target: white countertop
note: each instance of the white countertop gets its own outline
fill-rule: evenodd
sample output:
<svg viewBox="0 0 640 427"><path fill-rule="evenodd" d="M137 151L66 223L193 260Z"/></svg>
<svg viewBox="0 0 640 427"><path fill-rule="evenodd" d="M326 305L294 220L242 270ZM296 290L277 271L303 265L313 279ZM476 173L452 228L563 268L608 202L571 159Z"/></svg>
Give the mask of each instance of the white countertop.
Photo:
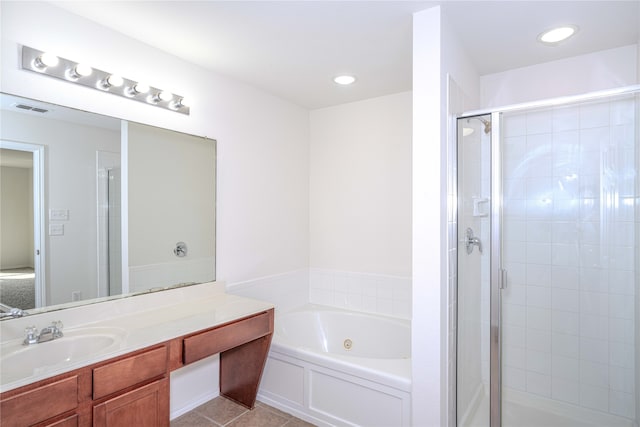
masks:
<svg viewBox="0 0 640 427"><path fill-rule="evenodd" d="M21 344L24 337L24 327L34 325L39 329L49 325L53 320L61 320L65 325L63 332L71 336L85 328L108 328L121 331L121 339L116 346L72 361L60 363L52 366L41 366L27 374L15 373L9 363L0 363L0 393L25 385L118 356L200 330L213 327L273 308L273 304L266 302L224 293L224 285L218 283L209 283L144 295L141 295L29 316L22 318L0 322L0 358L17 349L25 347ZM33 345L32 351L47 351L47 342ZM66 339L63 337L51 342Z"/></svg>

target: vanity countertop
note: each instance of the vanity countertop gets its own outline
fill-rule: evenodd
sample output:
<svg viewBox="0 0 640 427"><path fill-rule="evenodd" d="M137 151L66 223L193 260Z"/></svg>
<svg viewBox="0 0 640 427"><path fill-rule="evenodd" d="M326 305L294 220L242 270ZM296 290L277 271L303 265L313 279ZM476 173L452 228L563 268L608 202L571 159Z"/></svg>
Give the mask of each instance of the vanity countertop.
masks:
<svg viewBox="0 0 640 427"><path fill-rule="evenodd" d="M50 366L41 366L26 373L22 370L12 369L11 363L4 363L0 360L0 392L6 391L115 357L181 336L223 324L274 308L271 303L225 293L221 283L209 283L152 294L114 300L60 311L56 311L0 322L0 358L5 356L22 348L25 326L35 325L39 330L54 321L61 320L65 326L63 330L65 336L53 341L32 345L29 351L47 352L47 346L59 340L72 339L73 335L86 329L118 331L119 339L115 345L103 350ZM18 357L15 363L21 363Z"/></svg>

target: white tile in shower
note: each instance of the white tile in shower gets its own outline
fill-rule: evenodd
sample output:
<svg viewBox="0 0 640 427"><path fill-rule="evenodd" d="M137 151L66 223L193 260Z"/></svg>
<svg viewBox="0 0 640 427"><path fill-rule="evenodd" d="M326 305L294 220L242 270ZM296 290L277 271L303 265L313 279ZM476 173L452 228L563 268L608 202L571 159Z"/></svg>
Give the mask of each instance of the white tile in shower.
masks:
<svg viewBox="0 0 640 427"><path fill-rule="evenodd" d="M635 113L634 115L635 108L634 101L631 97L630 99L623 99L614 101L610 103L610 121L611 125L633 124L635 119Z"/></svg>
<svg viewBox="0 0 640 427"><path fill-rule="evenodd" d="M612 294L619 294L627 296L627 297L635 295L634 275L633 271L627 270L615 270L611 269L609 272L609 292Z"/></svg>
<svg viewBox="0 0 640 427"><path fill-rule="evenodd" d="M504 342L508 343L509 348L520 348L524 349L526 346L526 329L523 327L514 326L510 325L505 325L502 329L502 335ZM511 366L517 366L512 364Z"/></svg>
<svg viewBox="0 0 640 427"><path fill-rule="evenodd" d="M508 120L505 121L503 130L505 137L509 137L526 135L527 130L526 123L526 114L522 113L524 114L511 115Z"/></svg>
<svg viewBox="0 0 640 427"><path fill-rule="evenodd" d="M502 317L503 325L510 325L514 326L525 327L527 323L526 318L526 306L522 305L508 304L504 304L502 308Z"/></svg>
<svg viewBox="0 0 640 427"><path fill-rule="evenodd" d="M551 374L551 353L534 350L526 349L526 368L528 372L534 372L548 376L552 375Z"/></svg>
<svg viewBox="0 0 640 427"><path fill-rule="evenodd" d="M551 288L547 287L535 286L529 286L528 284L526 292L527 301L526 302L528 307L537 307L549 309L551 308Z"/></svg>
<svg viewBox="0 0 640 427"><path fill-rule="evenodd" d="M580 387L579 382L565 379L554 376L552 378L552 398L578 405L580 402Z"/></svg>
<svg viewBox="0 0 640 427"><path fill-rule="evenodd" d="M527 233L526 222L522 220L506 219L503 223L503 227L505 239L512 241L519 242L524 242L527 238Z"/></svg>
<svg viewBox="0 0 640 427"><path fill-rule="evenodd" d="M609 392L608 388L598 387L584 384L580 384L580 405L589 408L607 412L609 407Z"/></svg>
<svg viewBox="0 0 640 427"><path fill-rule="evenodd" d="M552 111L548 110L544 110L546 111L531 112L526 115L526 121L527 135L539 134L544 133L551 133L553 126L553 118Z"/></svg>
<svg viewBox="0 0 640 427"><path fill-rule="evenodd" d="M599 316L609 316L609 295L605 293L587 292L580 292L580 296L579 300L580 306L580 314L587 314Z"/></svg>
<svg viewBox="0 0 640 427"><path fill-rule="evenodd" d="M508 366L505 366L502 371L502 381L504 386L513 389L522 391L526 391L526 372L524 369L520 369Z"/></svg>
<svg viewBox="0 0 640 427"><path fill-rule="evenodd" d="M552 288L552 306L553 310L563 311L574 312L576 313L580 311L580 305L579 292L576 290L557 288Z"/></svg>
<svg viewBox="0 0 640 427"><path fill-rule="evenodd" d="M552 347L551 342L551 331L543 330L527 329L525 333L526 335L526 347L528 350L532 350L551 354Z"/></svg>
<svg viewBox="0 0 640 427"><path fill-rule="evenodd" d="M581 194L580 198L579 219L582 221L599 221L600 217L600 206L599 193L593 196L586 196Z"/></svg>
<svg viewBox="0 0 640 427"><path fill-rule="evenodd" d="M634 367L634 346L620 342L609 342L609 352L608 356L610 365L624 368L631 369Z"/></svg>
<svg viewBox="0 0 640 427"><path fill-rule="evenodd" d="M547 243L551 243L551 221L519 221L523 230L526 230L527 242ZM505 230L505 235L507 234L508 230Z"/></svg>
<svg viewBox="0 0 640 427"><path fill-rule="evenodd" d="M554 221L573 221L578 220L580 211L580 204L578 199L562 199L558 200L553 200L553 210L552 215Z"/></svg>
<svg viewBox="0 0 640 427"><path fill-rule="evenodd" d="M620 391L626 393L633 393L635 388L634 383L634 370L615 366L609 366L609 386L611 390Z"/></svg>
<svg viewBox="0 0 640 427"><path fill-rule="evenodd" d="M609 342L605 340L593 339L591 338L581 337L579 338L580 346L580 359L600 363L609 363Z"/></svg>
<svg viewBox="0 0 640 427"><path fill-rule="evenodd" d="M526 285L533 287L550 287L551 283L551 279L552 269L551 265L547 264L527 264L526 269ZM547 296L548 298L548 304L550 308L550 291ZM538 293L543 291L537 290Z"/></svg>
<svg viewBox="0 0 640 427"><path fill-rule="evenodd" d="M554 133L557 132L561 132L578 129L579 127L579 108L574 106L568 107L557 108L553 110L552 115L552 124Z"/></svg>
<svg viewBox="0 0 640 427"><path fill-rule="evenodd" d="M586 314L580 314L580 336L583 337L605 340L609 340L609 318L605 316Z"/></svg>
<svg viewBox="0 0 640 427"><path fill-rule="evenodd" d="M609 126L610 117L609 104L605 102L597 102L599 103L594 103L583 105L579 107L580 115L580 128L583 129L606 126Z"/></svg>
<svg viewBox="0 0 640 427"><path fill-rule="evenodd" d="M504 262L504 268L508 271L507 278L508 283L507 288L512 285L526 285L526 263L508 263Z"/></svg>
<svg viewBox="0 0 640 427"><path fill-rule="evenodd" d="M553 241L555 243L570 244L574 244L578 242L580 236L578 223L575 221L553 221L551 229L552 229Z"/></svg>
<svg viewBox="0 0 640 427"><path fill-rule="evenodd" d="M503 290L502 295L502 299L503 303L508 304L513 304L523 306L527 305L527 287L523 285L513 284L510 283L507 288Z"/></svg>
<svg viewBox="0 0 640 427"><path fill-rule="evenodd" d="M526 262L529 264L544 264L551 265L551 244L547 243L527 242L526 247Z"/></svg>
<svg viewBox="0 0 640 427"><path fill-rule="evenodd" d="M609 316L612 318L618 318L632 320L635 318L635 302L633 298L629 298L627 295L615 294L610 294L608 298L609 298Z"/></svg>
<svg viewBox="0 0 640 427"><path fill-rule="evenodd" d="M611 413L625 417L631 419L635 417L635 412L633 409L635 405L634 399L634 395L630 393L626 393L618 391L610 390L609 393L609 409Z"/></svg>
<svg viewBox="0 0 640 427"><path fill-rule="evenodd" d="M580 379L580 362L578 359L557 355L552 355L552 377L557 378L578 382Z"/></svg>
<svg viewBox="0 0 640 427"><path fill-rule="evenodd" d="M558 310L552 310L552 331L556 333L572 335L578 336L580 331L579 320L579 313L575 312L562 311Z"/></svg>
<svg viewBox="0 0 640 427"><path fill-rule="evenodd" d="M609 250L609 268L614 269L621 270L625 270L632 271L634 268L634 257L635 251L634 247L620 246L612 246Z"/></svg>
<svg viewBox="0 0 640 427"><path fill-rule="evenodd" d="M579 249L580 265L583 267L599 267L608 268L608 260L606 256L606 249L600 245L580 244Z"/></svg>
<svg viewBox="0 0 640 427"><path fill-rule="evenodd" d="M585 384L605 388L609 388L609 378L608 365L584 360L581 360L579 365L580 367L580 380L581 384Z"/></svg>
<svg viewBox="0 0 640 427"><path fill-rule="evenodd" d="M528 329L551 330L551 310L544 308L528 306L526 308L526 326Z"/></svg>
<svg viewBox="0 0 640 427"><path fill-rule="evenodd" d="M579 280L579 271L578 267L564 266L555 266L555 265L551 267L551 286L555 288L572 289L578 289L580 283Z"/></svg>
<svg viewBox="0 0 640 427"><path fill-rule="evenodd" d="M635 326L634 328L634 319L613 318L609 318L608 327L609 325L609 340L614 341L630 344L634 343Z"/></svg>
<svg viewBox="0 0 640 427"><path fill-rule="evenodd" d="M600 244L601 239L600 230L600 223L593 221L580 221L578 224L578 237L579 241L585 244Z"/></svg>
<svg viewBox="0 0 640 427"><path fill-rule="evenodd" d="M576 335L552 332L552 348L555 356L557 355L575 359L578 359L580 355L580 338Z"/></svg>
<svg viewBox="0 0 640 427"><path fill-rule="evenodd" d="M558 266L571 266L575 267L579 266L579 259L578 244L557 244L553 243L551 250L551 260L553 265Z"/></svg>
<svg viewBox="0 0 640 427"><path fill-rule="evenodd" d="M540 395L547 397L551 397L551 376L538 373L537 372L527 371L526 378L527 387L526 388L527 392Z"/></svg>
<svg viewBox="0 0 640 427"><path fill-rule="evenodd" d="M551 195L548 197L543 197L535 199L526 199L526 216L528 220L538 221L539 220L550 220L554 212L554 204L558 202L554 202Z"/></svg>
<svg viewBox="0 0 640 427"><path fill-rule="evenodd" d="M609 272L607 269L599 268L593 268L585 267L579 269L579 280L580 290L584 292L607 293L609 290Z"/></svg>
<svg viewBox="0 0 640 427"><path fill-rule="evenodd" d="M585 155L597 160L600 160L600 150L609 144L610 136L610 131L609 127L599 127L601 128L587 129L580 130L581 163L588 159Z"/></svg>

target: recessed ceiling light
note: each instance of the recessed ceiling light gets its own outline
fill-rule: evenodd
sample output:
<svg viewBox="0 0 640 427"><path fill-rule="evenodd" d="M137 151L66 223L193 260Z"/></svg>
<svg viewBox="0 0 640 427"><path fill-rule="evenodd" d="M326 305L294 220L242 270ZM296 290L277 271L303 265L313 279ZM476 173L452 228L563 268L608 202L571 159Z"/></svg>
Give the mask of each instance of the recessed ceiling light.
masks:
<svg viewBox="0 0 640 427"><path fill-rule="evenodd" d="M335 83L336 83L340 85L349 85L353 84L356 80L355 76L349 75L339 75L341 76L337 76L333 79Z"/></svg>
<svg viewBox="0 0 640 427"><path fill-rule="evenodd" d="M576 33L577 29L577 26L571 25L567 25L565 26L559 27L548 30L542 33L538 37L538 41L545 44L550 45L554 45L558 43L567 39Z"/></svg>

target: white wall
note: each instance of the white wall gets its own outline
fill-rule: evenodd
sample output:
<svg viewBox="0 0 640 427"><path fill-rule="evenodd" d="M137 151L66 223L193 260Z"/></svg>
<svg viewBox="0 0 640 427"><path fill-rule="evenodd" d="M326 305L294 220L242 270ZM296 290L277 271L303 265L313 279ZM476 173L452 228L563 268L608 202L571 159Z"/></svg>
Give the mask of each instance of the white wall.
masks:
<svg viewBox="0 0 640 427"><path fill-rule="evenodd" d="M30 250L32 246L28 241L32 235L33 222L29 223L29 211L30 207L29 198L32 194L29 186L31 181L29 177L33 172L31 168L0 166L0 215L2 232L0 238L0 269L8 269L26 267L34 267Z"/></svg>
<svg viewBox="0 0 640 427"><path fill-rule="evenodd" d="M476 108L479 95L479 81L474 68L441 12L440 7L435 7L414 14L413 53L413 241L412 266L413 273L412 364L413 371L412 420L414 426L444 426L451 422L447 397L450 369L448 333L452 319L449 315L450 298L447 277L447 173L447 147L450 114L461 108ZM462 99L450 108L447 104L447 86L450 76L456 83L457 98Z"/></svg>
<svg viewBox="0 0 640 427"><path fill-rule="evenodd" d="M309 247L308 228L309 207L308 200L308 111L251 87L200 68L47 3L33 2L1 2L1 91L197 135L213 138L218 141L217 208L217 280L234 282L307 268ZM97 68L147 82L153 86L170 90L190 98L191 116L186 116L20 70L18 44L55 52L63 57L90 64ZM183 385L176 393L193 396L189 401L211 396L211 391L197 386L197 376L207 372L198 371L188 373L193 380L179 381ZM173 414L181 408L172 408Z"/></svg>
<svg viewBox="0 0 640 427"><path fill-rule="evenodd" d="M233 282L304 268L308 265L308 111L246 85L205 70L47 3L31 2L2 2L2 77L0 91L59 104L216 139L218 143L217 255L218 279ZM128 78L144 80L153 86L166 88L191 99L191 116L186 116L20 70L18 44L55 52L64 57L91 64L97 68L118 73Z"/></svg>
<svg viewBox="0 0 640 427"><path fill-rule="evenodd" d="M310 117L310 267L379 274L411 276L411 166L411 91L312 111Z"/></svg>
<svg viewBox="0 0 640 427"><path fill-rule="evenodd" d="M320 304L405 318L410 318L411 304L411 91L312 111L310 115L310 302Z"/></svg>
<svg viewBox="0 0 640 427"><path fill-rule="evenodd" d="M481 77L481 108L489 108L570 95L576 95L593 91L615 88L639 83L638 45L630 45L623 47L601 51L559 60L487 75Z"/></svg>

